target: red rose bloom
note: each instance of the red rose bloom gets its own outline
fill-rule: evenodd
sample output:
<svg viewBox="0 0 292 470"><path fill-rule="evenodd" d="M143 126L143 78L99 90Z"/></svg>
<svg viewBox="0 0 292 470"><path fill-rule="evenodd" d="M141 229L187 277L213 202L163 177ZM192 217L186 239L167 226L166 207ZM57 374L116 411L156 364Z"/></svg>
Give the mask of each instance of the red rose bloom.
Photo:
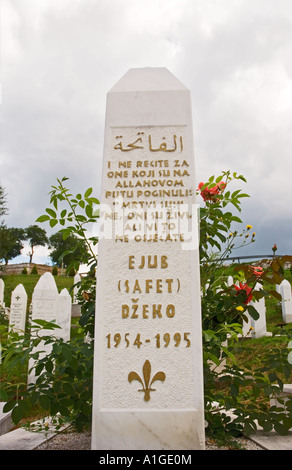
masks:
<svg viewBox="0 0 292 470"><path fill-rule="evenodd" d="M245 284L240 283L239 286L235 285L234 286L238 293L239 294L244 292L246 296L246 301L245 299L244 304L248 304L252 299L252 288Z"/></svg>
<svg viewBox="0 0 292 470"><path fill-rule="evenodd" d="M225 189L226 185L223 181L221 181L211 188L206 187L205 189L201 190L201 189L204 185L203 181L199 183L198 188L201 192L201 196L203 197L204 201L210 201L215 202L218 200L215 195L218 195Z"/></svg>
<svg viewBox="0 0 292 470"><path fill-rule="evenodd" d="M253 273L256 277L260 277L263 273L263 268L259 266L255 267L254 266L250 266L251 270L252 268Z"/></svg>

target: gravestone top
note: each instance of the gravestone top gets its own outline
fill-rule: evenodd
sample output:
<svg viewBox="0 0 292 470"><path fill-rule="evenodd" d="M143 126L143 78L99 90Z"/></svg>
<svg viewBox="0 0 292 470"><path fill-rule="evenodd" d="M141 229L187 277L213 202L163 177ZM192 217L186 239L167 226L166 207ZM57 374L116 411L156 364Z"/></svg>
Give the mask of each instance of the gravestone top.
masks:
<svg viewBox="0 0 292 470"><path fill-rule="evenodd" d="M9 324L9 329L13 328L14 331L24 331L25 329L26 316L27 306L27 294L25 289L22 284L18 284L13 291L11 295L10 311Z"/></svg>
<svg viewBox="0 0 292 470"><path fill-rule="evenodd" d="M51 291L57 293L58 293L58 291L54 277L51 272L47 272L40 276L40 277L35 287L34 292L39 292L42 290L47 291Z"/></svg>
<svg viewBox="0 0 292 470"><path fill-rule="evenodd" d="M126 73L111 89L109 93L126 92L137 92L153 91L157 92L175 90L188 90L167 68L162 67L158 68L146 67L144 68L135 68L129 69Z"/></svg>

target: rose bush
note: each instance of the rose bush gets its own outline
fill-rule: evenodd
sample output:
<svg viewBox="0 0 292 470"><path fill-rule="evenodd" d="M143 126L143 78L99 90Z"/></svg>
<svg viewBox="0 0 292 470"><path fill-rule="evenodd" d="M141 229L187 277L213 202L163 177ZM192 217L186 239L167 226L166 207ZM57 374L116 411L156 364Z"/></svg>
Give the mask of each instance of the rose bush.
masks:
<svg viewBox="0 0 292 470"><path fill-rule="evenodd" d="M200 252L202 296L203 349L204 357L205 415L208 424L207 431L215 436L238 435L243 432L248 435L256 431L257 422L267 431L274 429L279 433L286 434L292 426L292 400L288 400L282 407L270 409L270 396L283 388L283 378L290 382L292 369L287 359L289 352L287 348L276 349L268 359L258 363L256 368L247 364L239 367L234 353L242 335L243 322L248 320L248 315L256 321L260 316L251 301L272 296L281 299L274 286L283 280L284 262L292 260L290 256L271 261L264 270L262 266L235 265L233 276L236 282L228 286L226 271L230 272L230 267L224 264L226 258L234 251L255 241L255 232L250 234L253 225L248 225L242 230L233 228L233 224L242 224L242 220L228 208L232 205L240 214L242 198L249 196L238 189L232 192L229 187L235 182L246 182L244 176L224 171L218 178L212 177L205 183L200 183L197 191L198 197L202 197L205 205L200 209ZM231 408L234 416L233 420L227 413Z"/></svg>

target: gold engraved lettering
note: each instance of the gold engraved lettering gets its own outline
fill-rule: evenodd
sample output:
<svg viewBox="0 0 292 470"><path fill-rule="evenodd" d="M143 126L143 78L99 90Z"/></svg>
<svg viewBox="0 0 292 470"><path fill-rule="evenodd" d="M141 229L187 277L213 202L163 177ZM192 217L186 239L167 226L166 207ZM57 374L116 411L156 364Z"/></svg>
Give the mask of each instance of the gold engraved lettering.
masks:
<svg viewBox="0 0 292 470"><path fill-rule="evenodd" d="M173 318L175 314L175 306L171 304L172 305L168 305L166 310L166 314L168 318Z"/></svg>
<svg viewBox="0 0 292 470"><path fill-rule="evenodd" d="M149 293L152 288L152 280L150 279L148 279L144 282L146 282L146 293Z"/></svg>
<svg viewBox="0 0 292 470"><path fill-rule="evenodd" d="M135 257L134 255L130 255L129 258L129 269L134 269L134 264L133 260Z"/></svg>
<svg viewBox="0 0 292 470"><path fill-rule="evenodd" d="M156 292L158 293L162 293L162 279L157 279L156 282Z"/></svg>
<svg viewBox="0 0 292 470"><path fill-rule="evenodd" d="M124 281L119 281L119 291L135 294L138 293L149 293L154 290L157 293L161 293L167 291L167 293L173 293L173 279L164 279L158 278L160 279L149 279L141 280L137 279L133 280L127 279ZM178 282L179 285L179 279Z"/></svg>
<svg viewBox="0 0 292 470"><path fill-rule="evenodd" d="M137 290L139 293L142 293L139 283L138 279L137 281L136 279L133 291L134 294Z"/></svg>
<svg viewBox="0 0 292 470"><path fill-rule="evenodd" d="M125 161L123 162L119 161L118 164L119 168L123 167L126 168L131 168L132 164L132 162L130 159L129 161Z"/></svg>
<svg viewBox="0 0 292 470"><path fill-rule="evenodd" d="M162 318L163 314L162 313L162 304L157 304L159 305L154 304L152 305L144 304L140 306L138 304L134 304L131 306L124 304L122 306L122 318L130 318L136 319L138 318L147 319L151 317L154 319L157 318ZM172 304L170 304L165 307L165 312L166 317L171 318L175 317L175 306Z"/></svg>
<svg viewBox="0 0 292 470"><path fill-rule="evenodd" d="M158 267L158 256L156 255L152 256L148 254L147 261L146 263L146 257L142 254L140 261L140 263L138 267L140 269L147 268L147 267L152 269ZM168 263L167 261L168 257L165 255L161 255L160 260L160 266L163 270L164 269L168 267ZM130 255L129 258L129 269L135 269L136 265L136 263L135 265L136 259L135 255Z"/></svg>
<svg viewBox="0 0 292 470"><path fill-rule="evenodd" d="M162 304L158 304L157 308L156 305L153 305L153 318L156 318L156 316L159 316L157 317L162 318L161 310L162 306Z"/></svg>
<svg viewBox="0 0 292 470"><path fill-rule="evenodd" d="M148 318L148 315L147 315L149 311L148 310L148 305L143 305L143 318Z"/></svg>

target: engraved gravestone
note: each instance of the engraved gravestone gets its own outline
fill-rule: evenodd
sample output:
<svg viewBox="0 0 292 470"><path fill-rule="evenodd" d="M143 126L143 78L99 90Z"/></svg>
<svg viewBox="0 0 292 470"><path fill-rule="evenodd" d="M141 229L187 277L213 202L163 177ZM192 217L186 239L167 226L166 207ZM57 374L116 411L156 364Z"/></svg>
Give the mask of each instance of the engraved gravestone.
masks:
<svg viewBox="0 0 292 470"><path fill-rule="evenodd" d="M204 449L204 403L203 396L200 289L197 211L195 200L195 176L190 91L165 68L129 69L108 94L105 131L98 269L95 332L92 449Z"/></svg>
<svg viewBox="0 0 292 470"><path fill-rule="evenodd" d="M9 322L9 330L13 329L13 331L24 332L25 328L26 317L27 305L27 294L23 285L19 283L13 291L11 295L10 311Z"/></svg>

